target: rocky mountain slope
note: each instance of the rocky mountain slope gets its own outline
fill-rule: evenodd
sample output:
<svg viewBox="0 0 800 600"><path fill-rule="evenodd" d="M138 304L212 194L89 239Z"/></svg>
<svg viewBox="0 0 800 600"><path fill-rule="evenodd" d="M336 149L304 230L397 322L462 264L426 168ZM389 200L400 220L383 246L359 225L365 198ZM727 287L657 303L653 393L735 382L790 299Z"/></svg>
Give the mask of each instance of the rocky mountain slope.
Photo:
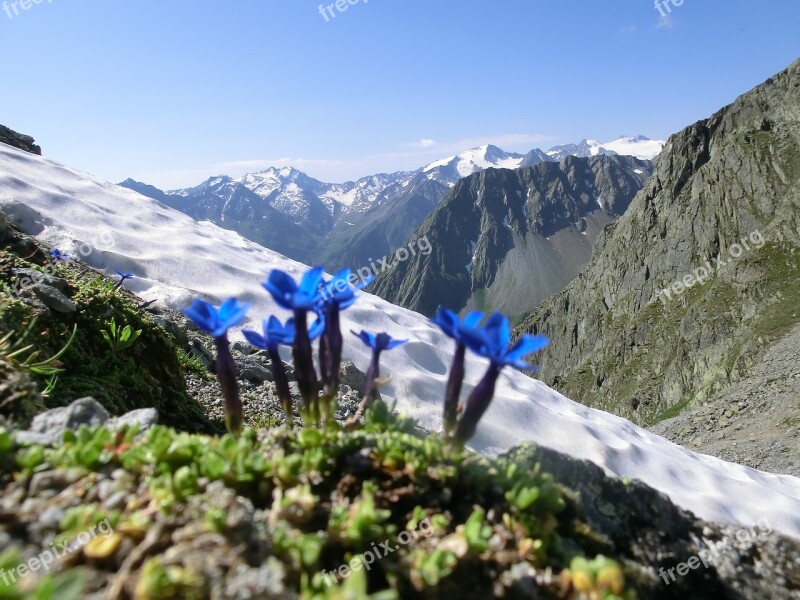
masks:
<svg viewBox="0 0 800 600"><path fill-rule="evenodd" d="M563 289L589 261L594 241L606 225L622 215L651 172L651 163L633 158L601 155L590 158L568 157L559 162L543 162L533 167L514 170L486 170L461 180L411 238L426 238L433 251L394 264L391 269L380 274L370 290L395 304L429 315L441 305L456 309L495 309L511 315L525 314L537 306L539 302Z"/></svg>
<svg viewBox="0 0 800 600"><path fill-rule="evenodd" d="M625 215L602 235L590 264L565 291L544 302L518 330L544 332L553 340L541 360L541 378L576 400L617 413L642 424L677 414L685 405L696 406L754 370L775 343L788 335L795 336L800 318L800 230L800 65L798 61L722 110L671 137L657 162L655 172ZM731 400L718 402L721 417L730 420L738 409ZM750 407L759 411L758 402L773 403L769 393L750 399Z"/></svg>

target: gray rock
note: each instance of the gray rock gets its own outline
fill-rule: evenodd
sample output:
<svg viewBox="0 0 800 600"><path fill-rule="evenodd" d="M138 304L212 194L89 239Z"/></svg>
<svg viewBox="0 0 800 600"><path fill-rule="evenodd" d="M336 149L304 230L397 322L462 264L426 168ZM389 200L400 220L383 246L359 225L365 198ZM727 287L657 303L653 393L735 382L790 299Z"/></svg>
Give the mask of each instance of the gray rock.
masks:
<svg viewBox="0 0 800 600"><path fill-rule="evenodd" d="M66 288L68 282L64 279L34 269L22 268L12 270L13 274L21 280L30 280L30 283L25 285L33 285L39 283L52 287L63 293Z"/></svg>
<svg viewBox="0 0 800 600"><path fill-rule="evenodd" d="M40 147L36 145L33 137L23 134L21 134L5 126L0 125L0 143L3 143L33 154L41 155L42 151Z"/></svg>
<svg viewBox="0 0 800 600"><path fill-rule="evenodd" d="M153 408L145 408L132 411L115 419L111 426L113 430L139 425L139 436L154 426L158 424L159 418L157 410Z"/></svg>
<svg viewBox="0 0 800 600"><path fill-rule="evenodd" d="M188 346L191 354L201 359L206 366L209 367L215 363L215 356L213 352L206 347L201 339L194 337L189 340Z"/></svg>
<svg viewBox="0 0 800 600"><path fill-rule="evenodd" d="M271 370L254 361L244 361L238 365L239 369L239 378L248 381L255 383L262 383L273 380L273 375Z"/></svg>
<svg viewBox="0 0 800 600"><path fill-rule="evenodd" d="M83 475L79 469L71 469L67 470L53 470L34 473L31 479L30 490L30 495L35 495L40 493L45 490L54 490L61 491L82 478Z"/></svg>
<svg viewBox="0 0 800 600"><path fill-rule="evenodd" d="M155 322L158 325L168 333L175 339L175 342L179 347L184 348L189 345L189 339L184 329L172 320L162 315L155 314L150 316Z"/></svg>
<svg viewBox="0 0 800 600"><path fill-rule="evenodd" d="M30 428L27 432L21 432L16 435L17 442L28 443L37 443L45 445L56 445L61 442L65 430L77 430L82 424L91 427L97 427L106 424L109 419L108 413L102 405L93 398L84 398L75 401L67 407L55 408L38 415L34 418Z"/></svg>
<svg viewBox="0 0 800 600"><path fill-rule="evenodd" d="M349 361L345 361L340 365L339 374L340 384L347 386L353 390L360 391L364 389L366 378L366 376L364 372L358 369L354 363Z"/></svg>
<svg viewBox="0 0 800 600"><path fill-rule="evenodd" d="M77 306L59 290L43 283L38 283L32 288L37 297L49 308L57 312L64 314L69 314L77 312Z"/></svg>
<svg viewBox="0 0 800 600"><path fill-rule="evenodd" d="M250 344L239 341L232 343L232 350L240 353L246 356L254 354L258 350Z"/></svg>

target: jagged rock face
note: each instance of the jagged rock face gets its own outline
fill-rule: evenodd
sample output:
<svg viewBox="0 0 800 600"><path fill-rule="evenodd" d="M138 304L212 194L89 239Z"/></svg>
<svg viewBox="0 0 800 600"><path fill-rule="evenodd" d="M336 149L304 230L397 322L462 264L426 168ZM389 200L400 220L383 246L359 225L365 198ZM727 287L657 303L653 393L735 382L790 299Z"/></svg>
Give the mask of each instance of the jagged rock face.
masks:
<svg viewBox="0 0 800 600"><path fill-rule="evenodd" d="M622 215L651 172L651 163L630 157L606 156L579 158L570 156L559 162L543 162L532 167L514 170L490 169L461 180L410 239L426 240L430 250L395 264L379 276L370 290L394 303L430 316L440 305L455 309L501 310L511 315L526 314L545 298L561 290L589 261L594 241L606 225Z"/></svg>
<svg viewBox="0 0 800 600"><path fill-rule="evenodd" d="M41 155L42 153L40 146L36 145L33 137L16 132L0 124L0 142L33 154Z"/></svg>
<svg viewBox="0 0 800 600"><path fill-rule="evenodd" d="M672 137L659 157L654 174L623 217L600 237L592 262L566 290L543 303L517 331L544 332L553 340L540 359L542 379L572 398L645 423L658 419L666 407L708 397L740 376L776 340L800 320L800 230L797 225L800 202L800 61L705 121L698 122Z"/></svg>

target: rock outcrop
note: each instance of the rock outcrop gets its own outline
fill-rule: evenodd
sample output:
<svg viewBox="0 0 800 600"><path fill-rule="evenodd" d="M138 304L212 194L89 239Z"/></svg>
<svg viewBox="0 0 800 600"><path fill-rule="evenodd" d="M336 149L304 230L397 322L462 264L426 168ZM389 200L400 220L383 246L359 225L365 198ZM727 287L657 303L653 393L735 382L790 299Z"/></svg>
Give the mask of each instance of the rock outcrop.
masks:
<svg viewBox="0 0 800 600"><path fill-rule="evenodd" d="M5 126L0 125L0 142L33 154L41 155L42 153L40 146L36 145L33 137L16 132Z"/></svg>
<svg viewBox="0 0 800 600"><path fill-rule="evenodd" d="M657 162L654 174L621 219L604 230L590 264L563 292L541 304L517 330L547 334L553 341L540 358L542 380L574 399L624 416L638 423L651 423L691 403L702 401L744 376L772 345L800 322L800 226L800 65L799 61L711 117L672 136Z"/></svg>

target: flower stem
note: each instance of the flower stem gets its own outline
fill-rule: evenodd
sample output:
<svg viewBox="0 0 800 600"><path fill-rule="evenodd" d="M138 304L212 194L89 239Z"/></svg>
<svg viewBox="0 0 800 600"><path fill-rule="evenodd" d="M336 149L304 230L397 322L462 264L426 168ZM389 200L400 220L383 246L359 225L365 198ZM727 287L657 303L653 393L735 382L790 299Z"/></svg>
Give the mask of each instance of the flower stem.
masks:
<svg viewBox="0 0 800 600"><path fill-rule="evenodd" d="M313 362L312 348L307 326L307 310L295 310L294 315L296 332L293 353L295 372L299 388L304 401L304 408L310 426L312 421L318 424L320 418L319 405L319 385Z"/></svg>
<svg viewBox="0 0 800 600"><path fill-rule="evenodd" d="M283 362L278 351L277 347L270 347L268 351L271 359L273 376L276 384L277 392L283 408L289 428L293 428L294 424L294 416L292 404L291 395L288 379Z"/></svg>
<svg viewBox="0 0 800 600"><path fill-rule="evenodd" d="M500 373L500 367L492 362L481 380L470 395L467 402L464 412L458 424L456 432L455 439L462 444L469 440L474 435L478 423L487 409L494 395L496 383Z"/></svg>
<svg viewBox="0 0 800 600"><path fill-rule="evenodd" d="M445 437L450 437L457 426L457 416L458 405L464 374L464 365L466 348L463 343L458 342L450 372L445 395L443 420Z"/></svg>
<svg viewBox="0 0 800 600"><path fill-rule="evenodd" d="M215 338L216 354L216 373L223 393L227 430L234 435L238 435L241 431L243 419L243 411L240 397L235 364L230 349L227 333Z"/></svg>

